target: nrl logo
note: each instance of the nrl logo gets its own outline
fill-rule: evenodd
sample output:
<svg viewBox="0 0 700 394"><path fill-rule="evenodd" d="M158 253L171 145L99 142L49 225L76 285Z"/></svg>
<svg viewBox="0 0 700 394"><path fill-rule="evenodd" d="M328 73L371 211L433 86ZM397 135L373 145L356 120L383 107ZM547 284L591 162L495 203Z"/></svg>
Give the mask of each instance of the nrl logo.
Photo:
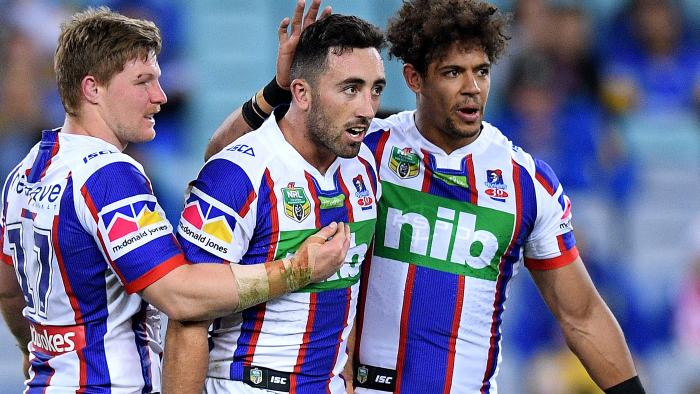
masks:
<svg viewBox="0 0 700 394"><path fill-rule="evenodd" d="M357 381L362 384L363 384L367 381L368 375L368 369L364 366L359 366L357 372Z"/></svg>
<svg viewBox="0 0 700 394"><path fill-rule="evenodd" d="M401 149L392 146L391 156L388 163L391 170L402 179L412 178L418 175L420 167L420 160L417 154L413 153L411 148L408 147Z"/></svg>
<svg viewBox="0 0 700 394"><path fill-rule="evenodd" d="M261 383L263 379L263 375L262 371L258 368L254 368L250 370L250 379L253 384L257 385Z"/></svg>
<svg viewBox="0 0 700 394"><path fill-rule="evenodd" d="M298 222L302 221L308 217L310 213L310 204L303 188L301 187L295 187L294 182L290 182L287 187L281 189L283 196L285 215L290 218Z"/></svg>

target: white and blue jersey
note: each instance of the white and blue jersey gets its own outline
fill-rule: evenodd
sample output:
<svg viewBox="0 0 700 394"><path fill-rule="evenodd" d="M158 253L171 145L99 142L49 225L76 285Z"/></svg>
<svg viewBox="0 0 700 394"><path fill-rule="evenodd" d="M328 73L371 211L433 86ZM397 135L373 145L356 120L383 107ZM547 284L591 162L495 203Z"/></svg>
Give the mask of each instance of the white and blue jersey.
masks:
<svg viewBox="0 0 700 394"><path fill-rule="evenodd" d="M136 293L185 262L168 222L151 189L150 182L138 163L109 143L93 137L67 134L55 131L43 131L42 140L9 175L2 190L2 261L14 265L26 303L23 313L30 323L32 340L29 345L31 366L30 379L26 381L26 393L146 393L160 390L160 361L159 314Z"/></svg>
<svg viewBox="0 0 700 394"><path fill-rule="evenodd" d="M351 244L345 263L337 273L324 281L232 315L215 320L210 330L210 346L209 377L244 382L254 387L293 393L345 393L344 382L340 376L347 359L346 349L348 336L353 324L359 285L360 268L374 233L379 188L372 156L364 145L358 157L349 159L337 158L323 175L311 165L286 141L273 116L261 128L240 138L209 160L191 184L178 230L178 237L188 260L195 263L216 261L240 264L258 264L282 258L294 253L303 240L330 222L341 221L350 224Z"/></svg>
<svg viewBox="0 0 700 394"><path fill-rule="evenodd" d="M416 129L413 111L400 113L383 120L375 119L365 142L375 156L383 192L379 205L376 235L372 257L364 265L358 315L355 360L356 393L496 393L495 379L501 354L501 323L509 284L523 261L528 269L553 269L572 263L578 255L572 230L570 203L552 170L546 163L536 160L506 139L499 130L485 122L478 140L448 154L424 138Z"/></svg>

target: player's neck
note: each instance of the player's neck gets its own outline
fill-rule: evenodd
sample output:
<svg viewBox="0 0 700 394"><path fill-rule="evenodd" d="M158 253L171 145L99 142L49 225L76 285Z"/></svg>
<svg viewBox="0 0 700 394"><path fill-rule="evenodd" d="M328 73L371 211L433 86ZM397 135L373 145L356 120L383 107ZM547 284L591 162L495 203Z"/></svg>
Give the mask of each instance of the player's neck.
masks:
<svg viewBox="0 0 700 394"><path fill-rule="evenodd" d="M319 146L317 142L313 141L308 131L306 119L301 114L294 110L292 106L284 117L277 122L286 141L303 157L305 161L318 170L320 174L324 175L336 158L334 154L324 147Z"/></svg>
<svg viewBox="0 0 700 394"><path fill-rule="evenodd" d="M66 115L64 123L61 129L61 133L76 135L83 135L101 139L115 146L121 151L125 149L127 144L121 142L109 128L103 119L87 111L85 111L78 116Z"/></svg>
<svg viewBox="0 0 700 394"><path fill-rule="evenodd" d="M473 135L457 135L445 131L438 125L430 121L430 116L423 113L418 109L414 114L414 121L419 132L425 139L444 151L448 155L455 151L472 143L477 139L481 133L481 128Z"/></svg>

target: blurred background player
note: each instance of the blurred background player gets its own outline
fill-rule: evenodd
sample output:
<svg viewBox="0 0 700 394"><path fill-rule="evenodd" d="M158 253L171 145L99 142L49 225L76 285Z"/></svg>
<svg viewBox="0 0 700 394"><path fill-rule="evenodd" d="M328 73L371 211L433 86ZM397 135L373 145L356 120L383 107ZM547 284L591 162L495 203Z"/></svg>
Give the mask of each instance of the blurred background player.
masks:
<svg viewBox="0 0 700 394"><path fill-rule="evenodd" d="M356 17L333 14L309 26L300 35L304 3L298 5L293 19L291 39L299 41L291 66L291 106L281 107L257 130L237 140L207 162L192 185L179 227L178 236L188 260L195 262L228 261L248 266L293 252L305 236L332 221L349 223L352 242L345 265L329 279L278 299L214 321L209 332L209 347L207 340L207 324L186 324L170 321L166 340L164 372L165 392L189 393L200 392L204 382L206 393L309 392L345 393L345 383L341 374L347 360L347 340L353 325L359 287L360 269L374 234L380 191L372 156L362 141L377 110L385 83L383 63L379 53L384 43L383 35L377 28ZM194 225L189 212L199 206L218 211L240 213L231 238L219 246L202 246L188 229ZM257 97L244 105L241 111L249 120L264 105ZM315 1L306 19L314 21L318 6ZM284 42L287 27L283 23L280 33Z"/></svg>
<svg viewBox="0 0 700 394"><path fill-rule="evenodd" d="M140 164L122 152L128 143L154 139L154 116L168 100L159 83L160 71L156 58L161 48L160 32L153 22L128 18L103 8L76 13L63 27L55 59L57 81L67 116L63 127L42 133L42 139L11 172L2 190L0 228L3 263L0 272L0 299L2 311L20 346L28 350L25 361L30 363L28 390L65 392L104 390L115 392L160 392L160 317L148 301L175 319L205 319L228 314L322 279L337 271L350 244L343 225L331 224L299 247L298 254L254 267L188 265ZM209 242L221 234L211 230L199 240Z"/></svg>

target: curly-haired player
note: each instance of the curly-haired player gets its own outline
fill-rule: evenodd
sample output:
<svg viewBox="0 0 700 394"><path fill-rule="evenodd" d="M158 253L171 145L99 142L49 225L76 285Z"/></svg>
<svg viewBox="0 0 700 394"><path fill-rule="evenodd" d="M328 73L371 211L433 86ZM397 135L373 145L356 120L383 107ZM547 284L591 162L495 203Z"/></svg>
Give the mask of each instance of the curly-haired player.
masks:
<svg viewBox="0 0 700 394"><path fill-rule="evenodd" d="M495 393L498 368L501 357L501 327L508 286L522 264L528 269L550 308L559 321L569 345L599 386L612 393L643 391L620 327L593 285L576 248L572 224L571 204L551 167L515 146L495 127L483 120L489 92L491 64L504 52L508 18L488 3L472 0L407 0L389 24L387 36L391 55L404 61L403 74L408 86L416 95L417 109L373 121L364 142L375 155L383 191L379 206L373 256L363 264L354 364L355 393ZM210 153L241 131L224 122L209 147ZM289 77L279 61L287 48L281 46L276 79L280 87Z"/></svg>

